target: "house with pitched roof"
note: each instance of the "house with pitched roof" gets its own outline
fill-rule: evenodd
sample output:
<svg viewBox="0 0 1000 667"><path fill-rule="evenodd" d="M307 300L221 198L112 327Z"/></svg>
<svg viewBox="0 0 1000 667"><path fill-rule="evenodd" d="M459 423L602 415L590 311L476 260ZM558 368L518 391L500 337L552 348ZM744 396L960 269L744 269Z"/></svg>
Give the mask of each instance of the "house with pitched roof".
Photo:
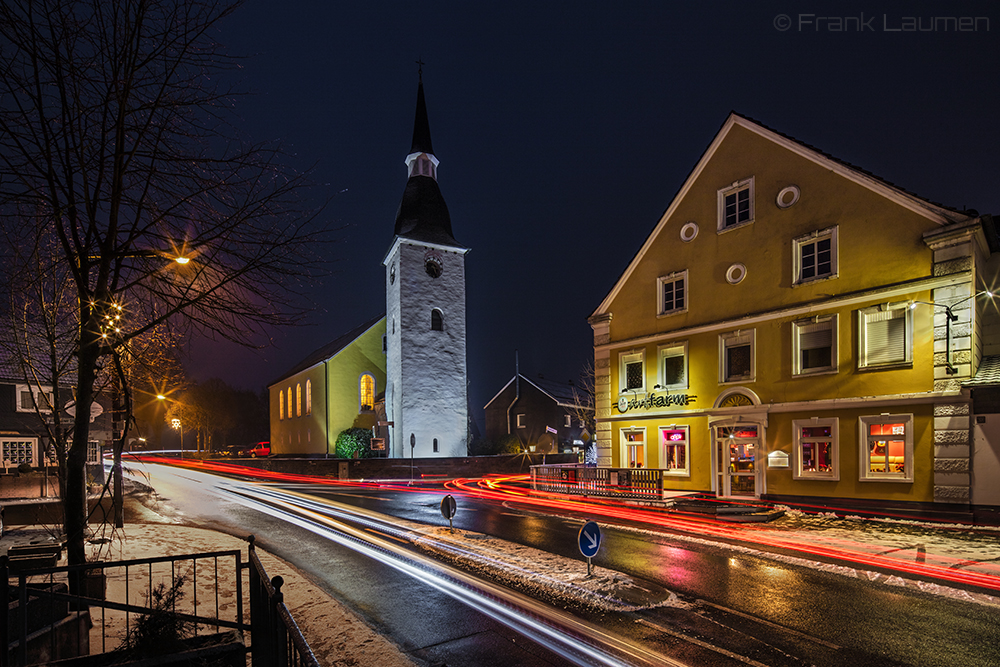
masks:
<svg viewBox="0 0 1000 667"><path fill-rule="evenodd" d="M582 452L591 444L593 405L590 394L571 382L565 383L548 380L541 376L529 378L518 372L484 407L486 422L485 436L488 440L499 441L508 436L516 437L525 451L552 453L573 451Z"/></svg>
<svg viewBox="0 0 1000 667"><path fill-rule="evenodd" d="M622 275L589 318L594 332L599 465L626 468L639 465L663 470L666 488L710 493L722 498L755 499L843 506L857 504L968 515L976 505L1000 504L975 468L992 469L992 487L998 487L996 460L1000 437L986 443L981 461L973 444L975 412L971 385L988 358L1000 352L999 317L993 294L1000 270L1000 242L991 216L937 204L735 112L729 116Z"/></svg>

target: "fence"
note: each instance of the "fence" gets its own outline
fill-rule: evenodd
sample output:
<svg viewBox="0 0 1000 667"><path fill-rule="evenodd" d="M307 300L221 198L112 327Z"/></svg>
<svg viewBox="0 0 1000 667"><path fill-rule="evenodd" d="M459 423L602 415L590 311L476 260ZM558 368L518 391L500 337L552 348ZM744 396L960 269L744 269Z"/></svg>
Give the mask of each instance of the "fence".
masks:
<svg viewBox="0 0 1000 667"><path fill-rule="evenodd" d="M29 557L0 557L0 601L10 599L10 579L16 576L18 605L0 604L0 667L20 667L64 658L112 651L145 620L155 615L184 624L190 631L185 641L191 652L240 665L245 663L244 633L250 632L253 667L319 666L283 601L280 576L270 580L255 551L253 536L248 537L248 560L242 561L240 550L224 551L56 567L38 567ZM245 623L243 572L249 569L250 624ZM69 595L69 579L79 580L80 595Z"/></svg>
<svg viewBox="0 0 1000 667"><path fill-rule="evenodd" d="M562 465L537 465L531 467L532 489L541 491L577 495L610 497L624 499L659 500L663 498L663 474L661 469L633 468L606 468L588 467L581 464L566 464Z"/></svg>

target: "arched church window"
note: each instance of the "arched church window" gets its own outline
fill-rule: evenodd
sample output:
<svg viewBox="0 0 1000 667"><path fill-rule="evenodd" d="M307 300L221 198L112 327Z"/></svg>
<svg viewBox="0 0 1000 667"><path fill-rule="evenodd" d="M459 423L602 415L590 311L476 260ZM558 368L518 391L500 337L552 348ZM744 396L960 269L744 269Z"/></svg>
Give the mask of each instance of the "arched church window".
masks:
<svg viewBox="0 0 1000 667"><path fill-rule="evenodd" d="M433 452L437 452L439 451L438 440L439 439L435 438L433 440Z"/></svg>
<svg viewBox="0 0 1000 667"><path fill-rule="evenodd" d="M305 390L306 415L311 415L312 402L311 401L311 379L306 379Z"/></svg>
<svg viewBox="0 0 1000 667"><path fill-rule="evenodd" d="M283 420L285 415L284 406L284 390L279 390L278 404L279 410L279 420Z"/></svg>
<svg viewBox="0 0 1000 667"><path fill-rule="evenodd" d="M433 309L431 313L431 329L435 331L443 331L443 315L439 309Z"/></svg>
<svg viewBox="0 0 1000 667"><path fill-rule="evenodd" d="M296 383L296 416L301 418L302 414L302 388L301 383Z"/></svg>
<svg viewBox="0 0 1000 667"><path fill-rule="evenodd" d="M374 406L375 384L375 380L373 376L366 373L361 376L360 381L359 393L360 411L372 411Z"/></svg>

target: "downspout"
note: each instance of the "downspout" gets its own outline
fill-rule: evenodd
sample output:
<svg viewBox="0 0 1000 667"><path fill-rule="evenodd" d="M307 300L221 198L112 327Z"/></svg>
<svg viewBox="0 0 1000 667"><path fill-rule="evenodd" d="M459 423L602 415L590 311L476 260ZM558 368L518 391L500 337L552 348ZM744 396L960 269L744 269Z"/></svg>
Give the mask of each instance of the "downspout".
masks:
<svg viewBox="0 0 1000 667"><path fill-rule="evenodd" d="M325 415L324 433L325 447L324 458L329 459L330 434L329 415L329 407L330 403L329 396L328 368L329 360L325 360L324 365L323 381L324 393Z"/></svg>

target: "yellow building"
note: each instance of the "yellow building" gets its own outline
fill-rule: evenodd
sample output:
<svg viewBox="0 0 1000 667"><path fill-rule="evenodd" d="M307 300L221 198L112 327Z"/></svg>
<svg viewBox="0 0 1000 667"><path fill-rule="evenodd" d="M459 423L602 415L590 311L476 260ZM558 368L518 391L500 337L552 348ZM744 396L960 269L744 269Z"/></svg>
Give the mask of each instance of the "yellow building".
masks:
<svg viewBox="0 0 1000 667"><path fill-rule="evenodd" d="M359 326L313 352L280 378L269 385L271 452L275 454L334 454L336 439L341 432L351 427L370 428L376 425L379 394L384 392L386 376L385 338L386 328L384 315Z"/></svg>
<svg viewBox="0 0 1000 667"><path fill-rule="evenodd" d="M718 496L826 503L833 499L870 505L918 503L928 509L961 509L973 502L970 469L970 393L961 385L974 376L983 354L994 353L981 334L988 320L997 321L997 309L989 293L997 275L998 238L990 217L937 205L737 114L731 114L618 282L590 318L595 338L599 465L619 468L640 467L663 469L666 489L711 492Z"/></svg>

